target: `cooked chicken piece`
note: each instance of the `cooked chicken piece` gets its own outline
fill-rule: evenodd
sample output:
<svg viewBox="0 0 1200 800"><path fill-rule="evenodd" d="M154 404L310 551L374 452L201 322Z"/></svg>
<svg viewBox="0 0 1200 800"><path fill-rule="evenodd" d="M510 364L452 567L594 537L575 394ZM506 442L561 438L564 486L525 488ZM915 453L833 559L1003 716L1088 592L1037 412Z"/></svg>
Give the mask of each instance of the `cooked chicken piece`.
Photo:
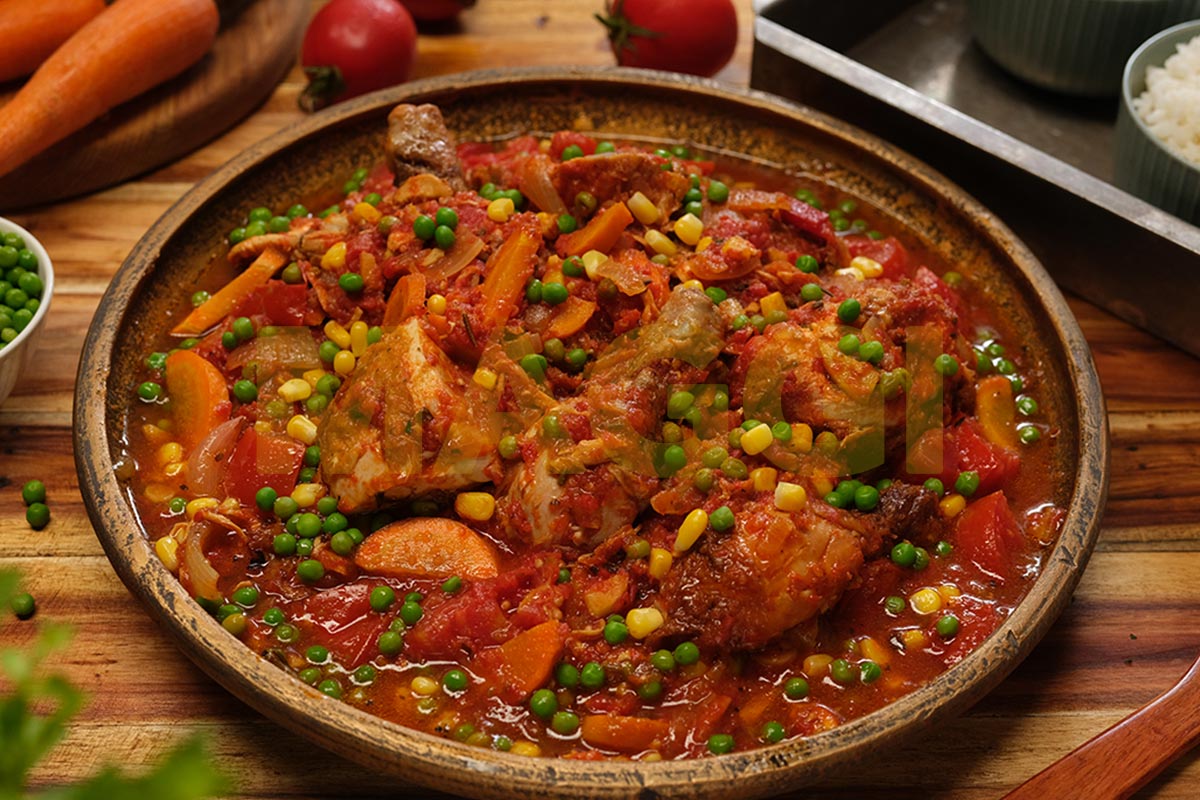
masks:
<svg viewBox="0 0 1200 800"><path fill-rule="evenodd" d="M424 173L431 173L449 184L457 191L467 188L462 176L460 164L456 154L456 141L447 129L438 107L430 104L417 105L401 104L392 110L388 118L388 140L396 184L402 184L409 178Z"/></svg>

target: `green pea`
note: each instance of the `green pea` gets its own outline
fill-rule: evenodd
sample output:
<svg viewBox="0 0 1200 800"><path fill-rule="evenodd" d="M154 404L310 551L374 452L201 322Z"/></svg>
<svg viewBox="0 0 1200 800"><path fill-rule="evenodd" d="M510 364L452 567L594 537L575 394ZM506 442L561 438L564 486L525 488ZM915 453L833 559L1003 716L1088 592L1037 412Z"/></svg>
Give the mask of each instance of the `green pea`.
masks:
<svg viewBox="0 0 1200 800"><path fill-rule="evenodd" d="M35 479L27 482L22 489L22 499L27 506L39 502L44 502L46 498L46 488L43 482Z"/></svg>
<svg viewBox="0 0 1200 800"><path fill-rule="evenodd" d="M441 588L444 593L449 594L454 594L461 590L463 582L460 576L452 576L443 582Z"/></svg>
<svg viewBox="0 0 1200 800"><path fill-rule="evenodd" d="M603 631L603 636L608 643L614 645L619 645L626 641L629 635L629 630L625 623L617 619L610 619L605 625Z"/></svg>
<svg viewBox="0 0 1200 800"><path fill-rule="evenodd" d="M675 647L672 654L676 663L683 666L689 666L698 662L700 657L700 652L698 646L694 643L690 641L685 641Z"/></svg>
<svg viewBox="0 0 1200 800"><path fill-rule="evenodd" d="M639 685L636 690L638 695L642 700L650 702L657 700L663 694L663 687L660 681L654 680Z"/></svg>
<svg viewBox="0 0 1200 800"><path fill-rule="evenodd" d="M551 728L557 733L563 736L570 736L576 733L580 726L580 722L579 717L574 713L566 710L562 710L554 713L551 720Z"/></svg>
<svg viewBox="0 0 1200 800"><path fill-rule="evenodd" d="M330 548L336 553L343 556L349 555L353 550L355 546L355 540L344 530L333 533L329 540Z"/></svg>
<svg viewBox="0 0 1200 800"><path fill-rule="evenodd" d="M569 296L569 291L566 286L560 283L545 283L542 287L542 301L549 305L557 305L566 301Z"/></svg>
<svg viewBox="0 0 1200 800"><path fill-rule="evenodd" d="M235 334L231 331L222 332L221 340L223 347L228 350L234 349L239 343Z"/></svg>
<svg viewBox="0 0 1200 800"><path fill-rule="evenodd" d="M438 209L435 215L435 222L437 226L444 226L456 231L459 220L457 213L451 208L447 207L443 207Z"/></svg>
<svg viewBox="0 0 1200 800"><path fill-rule="evenodd" d="M550 414L542 419L542 429L545 436L556 439L566 437L567 433L558 416L554 414Z"/></svg>
<svg viewBox="0 0 1200 800"><path fill-rule="evenodd" d="M665 449L663 453L663 461L664 467L672 473L676 472L686 466L687 462L686 452L679 444L672 444Z"/></svg>
<svg viewBox="0 0 1200 800"><path fill-rule="evenodd" d="M497 448L502 458L508 459L512 459L516 457L518 453L518 441L516 437L512 435L506 435L499 440Z"/></svg>
<svg viewBox="0 0 1200 800"><path fill-rule="evenodd" d="M762 729L761 736L764 741L768 743L777 743L781 741L785 738L786 733L782 724L776 721L770 721L765 723Z"/></svg>
<svg viewBox="0 0 1200 800"><path fill-rule="evenodd" d="M684 203L699 202L703 200L704 194L698 187L693 187L688 189L683 198Z"/></svg>
<svg viewBox="0 0 1200 800"><path fill-rule="evenodd" d="M923 483L923 487L939 496L944 496L945 490L943 483L939 478L929 478Z"/></svg>
<svg viewBox="0 0 1200 800"><path fill-rule="evenodd" d="M221 624L227 631L236 636L241 636L245 631L247 627L247 621L245 615L241 613L236 613L228 616L222 620Z"/></svg>
<svg viewBox="0 0 1200 800"><path fill-rule="evenodd" d="M707 741L707 748L710 753L718 755L732 752L734 748L734 739L732 735L726 734L712 734Z"/></svg>
<svg viewBox="0 0 1200 800"><path fill-rule="evenodd" d="M546 358L540 354L535 354L531 353L522 356L519 362L520 366L532 377L536 380L540 381L544 379L548 362Z"/></svg>
<svg viewBox="0 0 1200 800"><path fill-rule="evenodd" d="M390 586L380 585L373 588L369 595L369 604L374 611L381 613L386 612L396 600L396 593Z"/></svg>
<svg viewBox="0 0 1200 800"><path fill-rule="evenodd" d="M950 555L953 551L953 545L947 541L941 540L934 545L934 553L939 557L945 557Z"/></svg>
<svg viewBox="0 0 1200 800"><path fill-rule="evenodd" d="M1002 375L1013 375L1016 370L1015 364L1011 361L1005 358L1001 358L995 363L996 371Z"/></svg>
<svg viewBox="0 0 1200 800"><path fill-rule="evenodd" d="M503 192L500 196L506 197L512 200L515 207L519 210L523 208L525 203L525 199L522 193L517 189L510 189Z"/></svg>
<svg viewBox="0 0 1200 800"><path fill-rule="evenodd" d="M50 520L50 511L47 505L42 502L34 502L29 505L26 511L26 520L30 527L35 530L42 530L47 526Z"/></svg>
<svg viewBox="0 0 1200 800"><path fill-rule="evenodd" d="M434 240L437 247L444 251L451 249L455 245L456 238L454 230L448 226L443 225L439 225L435 227Z"/></svg>
<svg viewBox="0 0 1200 800"><path fill-rule="evenodd" d="M722 532L726 531L732 528L735 523L735 518L731 509L727 506L721 506L709 514L709 524L715 531Z"/></svg>
<svg viewBox="0 0 1200 800"><path fill-rule="evenodd" d="M575 198L575 206L581 209L585 214L589 214L595 210L598 204L596 197L592 193L585 191L580 191Z"/></svg>
<svg viewBox="0 0 1200 800"><path fill-rule="evenodd" d="M729 197L729 187L724 183L718 180L711 180L708 186L707 194L708 200L714 203L723 203L727 201Z"/></svg>
<svg viewBox="0 0 1200 800"><path fill-rule="evenodd" d="M865 660L859 664L860 672L860 679L863 684L869 684L879 679L882 675L882 669L875 661Z"/></svg>
<svg viewBox="0 0 1200 800"><path fill-rule="evenodd" d="M274 554L281 556L290 556L296 554L297 540L295 536L289 533L284 532L274 536L272 543Z"/></svg>
<svg viewBox="0 0 1200 800"><path fill-rule="evenodd" d="M313 559L308 559L298 563L296 573L301 580L307 583L313 583L323 578L325 574L325 567L319 560Z"/></svg>
<svg viewBox="0 0 1200 800"><path fill-rule="evenodd" d="M445 673L442 678L442 685L444 689L450 692L460 692L465 690L469 684L469 679L464 671L457 669L452 669Z"/></svg>
<svg viewBox="0 0 1200 800"><path fill-rule="evenodd" d="M276 516L285 521L297 513L299 507L296 501L288 496L281 496L276 499L273 504L273 510Z"/></svg>
<svg viewBox="0 0 1200 800"><path fill-rule="evenodd" d="M563 262L562 269L565 276L572 277L582 277L586 274L586 270L580 258L576 256L570 256Z"/></svg>
<svg viewBox="0 0 1200 800"><path fill-rule="evenodd" d="M606 678L606 672L603 666L598 663L593 661L586 664L580 672L580 682L582 686L588 689L597 689L604 685Z"/></svg>
<svg viewBox="0 0 1200 800"><path fill-rule="evenodd" d="M848 355L856 355L861 345L859 337L854 334L845 334L838 342L837 346L840 351Z"/></svg>
<svg viewBox="0 0 1200 800"><path fill-rule="evenodd" d="M1018 412L1025 416L1031 416L1037 413L1039 409L1039 405L1033 397L1027 396L1017 398L1016 405Z"/></svg>
<svg viewBox="0 0 1200 800"><path fill-rule="evenodd" d="M810 274L817 273L820 269L820 263L813 255L805 254L797 257L795 261L795 266L799 271Z"/></svg>
<svg viewBox="0 0 1200 800"><path fill-rule="evenodd" d="M296 549L296 555L305 558L311 555L314 549L315 545L314 541L310 539L297 540Z"/></svg>
<svg viewBox="0 0 1200 800"><path fill-rule="evenodd" d="M558 701L554 692L548 689L539 689L530 696L529 707L532 712L539 717L547 720L551 718L558 709Z"/></svg>
<svg viewBox="0 0 1200 800"><path fill-rule="evenodd" d="M258 589L253 586L242 586L234 591L231 599L237 604L245 608L251 608L258 603L260 594Z"/></svg>
<svg viewBox="0 0 1200 800"><path fill-rule="evenodd" d="M582 369L587 364L588 354L583 348L574 348L566 353L565 359L569 368L575 371Z"/></svg>
<svg viewBox="0 0 1200 800"><path fill-rule="evenodd" d="M238 401L244 403L251 403L257 400L258 396L258 388L252 381L243 379L235 382L233 386L233 394Z"/></svg>
<svg viewBox="0 0 1200 800"><path fill-rule="evenodd" d="M615 151L615 146L613 142L609 141L602 141L597 144L595 152L599 154L606 153L611 153Z"/></svg>
<svg viewBox="0 0 1200 800"><path fill-rule="evenodd" d="M319 668L313 667L309 667L301 670L298 674L299 679L308 684L315 685L321 676L322 672Z"/></svg>
<svg viewBox="0 0 1200 800"><path fill-rule="evenodd" d="M321 527L323 532L332 534L336 533L343 532L349 527L349 522L345 515L338 512L334 512L329 514L323 522Z"/></svg>
<svg viewBox="0 0 1200 800"><path fill-rule="evenodd" d="M287 643L294 642L299 636L299 630L293 625L284 623L277 626L275 630L275 635L278 640L283 643Z"/></svg>
<svg viewBox="0 0 1200 800"><path fill-rule="evenodd" d="M957 361L953 356L944 353L935 358L934 363L934 368L937 373L943 376L949 377L955 375L959 369L959 365Z"/></svg>
<svg viewBox="0 0 1200 800"><path fill-rule="evenodd" d="M300 537L310 539L319 536L322 531L322 520L317 514L310 512L305 512L299 515L297 526L297 532Z"/></svg>
<svg viewBox="0 0 1200 800"><path fill-rule="evenodd" d="M723 461L720 468L724 475L734 480L745 480L748 476L749 472L744 462L737 458L731 456Z"/></svg>
<svg viewBox="0 0 1200 800"><path fill-rule="evenodd" d="M884 600L884 606L887 613L892 616L897 616L903 612L906 607L906 602L901 596L891 595Z"/></svg>
<svg viewBox="0 0 1200 800"><path fill-rule="evenodd" d="M557 219L557 225L558 229L561 234L568 234L574 232L578 227L578 221L575 216L568 214L561 214Z"/></svg>
<svg viewBox="0 0 1200 800"><path fill-rule="evenodd" d="M921 547L915 547L915 556L913 565L913 569L918 571L924 569L928 566L930 559L928 551Z"/></svg>
<svg viewBox="0 0 1200 800"><path fill-rule="evenodd" d="M414 625L423 617L424 613L422 608L418 602L410 601L406 601L401 606L399 613L400 618L408 625Z"/></svg>
<svg viewBox="0 0 1200 800"><path fill-rule="evenodd" d="M802 286L800 293L802 299L806 302L815 302L823 298L824 293L820 285L816 283L808 283Z"/></svg>
<svg viewBox="0 0 1200 800"><path fill-rule="evenodd" d="M879 491L874 487L867 485L856 488L854 494L854 502L858 510L865 512L874 510L878 506L880 498Z"/></svg>
<svg viewBox="0 0 1200 800"><path fill-rule="evenodd" d="M181 497L175 497L170 500L168 504L168 508L172 514L178 515L184 512L186 508L186 500Z"/></svg>
<svg viewBox="0 0 1200 800"><path fill-rule="evenodd" d="M700 468L693 476L693 486L698 490L706 493L712 489L715 483L715 474L713 470L709 468Z"/></svg>
<svg viewBox="0 0 1200 800"><path fill-rule="evenodd" d="M854 669L846 659L838 658L829 664L830 675L835 682L844 685L854 682L856 677Z"/></svg>
<svg viewBox="0 0 1200 800"><path fill-rule="evenodd" d="M364 686L372 684L377 679L377 669L373 666L369 664L364 664L356 669L352 674L351 680L355 685Z"/></svg>
<svg viewBox="0 0 1200 800"><path fill-rule="evenodd" d="M342 696L342 687L336 679L328 678L321 681L317 686L317 690L330 697L337 699Z"/></svg>
<svg viewBox="0 0 1200 800"><path fill-rule="evenodd" d="M1018 436L1021 442L1027 445L1033 444L1040 440L1041 436L1041 431L1035 425L1023 425L1018 428Z"/></svg>
<svg viewBox="0 0 1200 800"><path fill-rule="evenodd" d="M688 391L679 390L674 392L669 396L667 404L667 417L673 419L681 419L684 415L695 403L695 395Z"/></svg>
<svg viewBox="0 0 1200 800"><path fill-rule="evenodd" d="M959 631L960 623L957 617L952 614L947 614L938 619L935 625L936 630L939 635L947 639L955 637Z"/></svg>
<svg viewBox="0 0 1200 800"><path fill-rule="evenodd" d="M728 297L728 293L723 289L719 287L709 287L704 290L706 294L714 304L719 304L725 301Z"/></svg>
<svg viewBox="0 0 1200 800"><path fill-rule="evenodd" d="M329 652L326 647L319 645L314 645L307 648L305 652L305 656L308 661L313 664L323 664L329 660Z"/></svg>
<svg viewBox="0 0 1200 800"><path fill-rule="evenodd" d="M842 322L849 324L858 318L861 312L861 303L856 299L850 298L841 302L838 307L837 313Z"/></svg>
<svg viewBox="0 0 1200 800"><path fill-rule="evenodd" d="M368 345L375 344L381 341L383 332L381 326L369 326L367 334L367 339Z"/></svg>
<svg viewBox="0 0 1200 800"><path fill-rule="evenodd" d="M12 596L9 602L12 610L18 619L26 620L32 617L36 611L36 602L32 595L28 593L20 593Z"/></svg>
<svg viewBox="0 0 1200 800"><path fill-rule="evenodd" d="M384 655L394 655L399 653L403 647L403 638L401 634L395 631L389 630L380 634L377 640L377 647L380 653Z"/></svg>
<svg viewBox="0 0 1200 800"><path fill-rule="evenodd" d="M564 148L561 153L561 160L565 162L573 159L582 157L584 156L584 152L581 146L572 143Z"/></svg>
<svg viewBox="0 0 1200 800"><path fill-rule="evenodd" d="M766 328L766 317L760 314L756 314L750 317L750 324L760 333Z"/></svg>
<svg viewBox="0 0 1200 800"><path fill-rule="evenodd" d="M902 541L893 546L890 556L892 561L899 566L904 567L912 567L917 559L916 549L910 542Z"/></svg>
<svg viewBox="0 0 1200 800"><path fill-rule="evenodd" d="M263 612L262 621L269 626L276 627L285 621L285 616L280 608L272 607Z"/></svg>
<svg viewBox="0 0 1200 800"><path fill-rule="evenodd" d="M694 201L685 203L684 210L685 214L690 214L699 218L703 216L703 203L700 201Z"/></svg>
<svg viewBox="0 0 1200 800"><path fill-rule="evenodd" d="M955 483L955 490L959 493L966 497L971 497L978 490L980 482L980 478L978 473L974 471L964 471L957 476Z"/></svg>
<svg viewBox="0 0 1200 800"><path fill-rule="evenodd" d="M137 393L142 400L149 402L154 402L161 398L163 393L162 386L156 382L148 381L138 385Z"/></svg>
<svg viewBox="0 0 1200 800"><path fill-rule="evenodd" d="M872 364L877 364L882 360L885 353L884 347L882 343L878 341L869 341L861 344L857 354L860 359Z"/></svg>
<svg viewBox="0 0 1200 800"><path fill-rule="evenodd" d="M555 679L558 684L564 688L573 689L579 685L581 677L578 668L566 662L557 665L555 672Z"/></svg>
<svg viewBox="0 0 1200 800"><path fill-rule="evenodd" d="M433 219L426 215L420 215L413 221L413 232L416 237L423 241L427 241L433 238L436 232L437 224Z"/></svg>
<svg viewBox="0 0 1200 800"><path fill-rule="evenodd" d="M356 293L360 292L364 289L365 283L364 279L361 275L351 272L341 274L338 279L339 286L347 293Z"/></svg>
<svg viewBox="0 0 1200 800"><path fill-rule="evenodd" d="M235 604L227 603L219 606L216 611L216 617L218 621L222 621L231 615L241 613L242 609Z"/></svg>

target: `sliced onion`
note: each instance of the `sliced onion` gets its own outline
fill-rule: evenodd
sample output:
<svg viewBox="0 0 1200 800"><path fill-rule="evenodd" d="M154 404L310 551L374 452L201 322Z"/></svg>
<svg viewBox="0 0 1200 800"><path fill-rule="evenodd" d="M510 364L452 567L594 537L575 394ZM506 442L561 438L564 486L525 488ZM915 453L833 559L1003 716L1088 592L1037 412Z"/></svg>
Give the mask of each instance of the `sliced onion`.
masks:
<svg viewBox="0 0 1200 800"><path fill-rule="evenodd" d="M538 154L525 160L519 181L519 188L528 200L540 210L558 215L566 213L568 209L558 194L550 178L551 161L545 156Z"/></svg>
<svg viewBox="0 0 1200 800"><path fill-rule="evenodd" d="M193 521L182 527L178 526L176 538L180 540L183 547L183 557L181 563L181 579L192 595L219 602L222 598L218 588L219 574L203 553L203 541L211 526L205 523Z"/></svg>
<svg viewBox="0 0 1200 800"><path fill-rule="evenodd" d="M456 239L455 244L440 258L435 261L428 267L421 270L429 284L437 284L442 282L456 274L472 262L479 254L483 250L484 244L480 238L464 230Z"/></svg>
<svg viewBox="0 0 1200 800"><path fill-rule="evenodd" d="M226 469L228 459L246 421L242 416L229 420L214 428L189 456L188 463L188 488L198 496L215 496L219 493Z"/></svg>
<svg viewBox="0 0 1200 800"><path fill-rule="evenodd" d="M257 364L259 384L273 375L283 371L300 372L321 368L317 345L308 329L299 327L282 327L272 336L259 336L237 348L226 362L229 371L239 371L248 364Z"/></svg>
<svg viewBox="0 0 1200 800"><path fill-rule="evenodd" d="M627 296L635 296L646 291L647 285L646 278L634 267L620 260L610 258L598 265L594 271L597 278L609 278L617 287L621 293Z"/></svg>

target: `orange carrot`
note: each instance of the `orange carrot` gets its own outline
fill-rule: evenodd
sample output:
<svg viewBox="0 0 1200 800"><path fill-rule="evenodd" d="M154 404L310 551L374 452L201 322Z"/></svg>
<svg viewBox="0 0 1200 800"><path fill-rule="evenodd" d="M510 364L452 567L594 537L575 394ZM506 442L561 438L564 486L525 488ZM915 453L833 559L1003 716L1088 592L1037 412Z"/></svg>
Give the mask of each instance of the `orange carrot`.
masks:
<svg viewBox="0 0 1200 800"><path fill-rule="evenodd" d="M634 218L632 214L623 202L618 202L601 211L580 230L559 238L557 245L559 253L563 255L580 255L590 250L608 252L616 243L621 234Z"/></svg>
<svg viewBox="0 0 1200 800"><path fill-rule="evenodd" d="M498 647L481 653L475 665L478 671L493 678L492 685L498 686L505 699L513 703L520 703L549 680L551 673L558 662L564 645L561 622L548 620L522 632Z"/></svg>
<svg viewBox="0 0 1200 800"><path fill-rule="evenodd" d="M220 21L214 0L118 0L76 32L44 62L0 114L0 175L7 174L51 145L83 127L116 106L177 75L199 60L212 46Z"/></svg>
<svg viewBox="0 0 1200 800"><path fill-rule="evenodd" d="M639 752L650 749L662 744L669 732L668 722L654 719L603 714L586 715L581 722L581 735L583 740L590 745L606 749L627 752Z"/></svg>
<svg viewBox="0 0 1200 800"><path fill-rule="evenodd" d="M266 248L253 263L194 310L171 331L177 335L199 335L215 325L231 313L240 301L256 289L264 285L287 260L283 253L273 248Z"/></svg>
<svg viewBox="0 0 1200 800"><path fill-rule="evenodd" d="M489 259L486 266L486 276L481 288L484 298L484 317L498 329L504 325L516 310L520 299L533 272L538 251L542 240L540 232L534 223L526 223L505 240Z"/></svg>
<svg viewBox="0 0 1200 800"><path fill-rule="evenodd" d="M978 382L976 394L976 410L985 438L993 444L1010 449L1016 449L1018 445L1015 424L1016 411L1011 382L1007 377L998 375L985 378Z"/></svg>
<svg viewBox="0 0 1200 800"><path fill-rule="evenodd" d="M165 366L165 380L175 438L187 449L201 441L213 428L229 419L231 406L224 376L212 363L190 350L175 350L168 356Z"/></svg>
<svg viewBox="0 0 1200 800"><path fill-rule="evenodd" d="M73 34L106 8L103 0L0 0L0 41L5 43L0 49L0 83L29 75Z"/></svg>
<svg viewBox="0 0 1200 800"><path fill-rule="evenodd" d="M572 295L568 297L566 301L560 305L551 319L544 333L542 338L564 338L577 332L583 328L590 319L597 307L596 303L578 298Z"/></svg>
<svg viewBox="0 0 1200 800"><path fill-rule="evenodd" d="M426 280L423 274L413 273L401 277L393 288L386 305L382 323L383 327L393 327L398 325L408 318L415 315L425 303L426 285Z"/></svg>
<svg viewBox="0 0 1200 800"><path fill-rule="evenodd" d="M497 555L491 544L483 537L462 523L447 518L412 518L392 523L375 532L357 548L354 559L359 568L371 574L389 577L407 577L446 578L456 575L465 578L482 578L495 577L499 571Z"/></svg>

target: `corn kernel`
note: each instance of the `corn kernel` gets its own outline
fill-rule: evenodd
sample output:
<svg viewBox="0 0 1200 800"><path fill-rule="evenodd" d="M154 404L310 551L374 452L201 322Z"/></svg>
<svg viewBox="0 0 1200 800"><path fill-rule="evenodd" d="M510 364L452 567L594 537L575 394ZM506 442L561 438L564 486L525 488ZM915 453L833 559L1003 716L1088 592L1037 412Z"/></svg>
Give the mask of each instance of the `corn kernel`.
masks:
<svg viewBox="0 0 1200 800"><path fill-rule="evenodd" d="M690 512L680 526L674 544L675 553L685 552L691 548L708 526L708 515L706 511L698 508Z"/></svg>
<svg viewBox="0 0 1200 800"><path fill-rule="evenodd" d="M883 266L877 261L865 256L856 256L850 261L850 266L859 270L865 278L873 278L880 277L883 272Z"/></svg>
<svg viewBox="0 0 1200 800"><path fill-rule="evenodd" d="M774 503L777 509L787 512L797 512L803 510L807 503L807 492L804 487L798 484L787 482L779 482L775 488Z"/></svg>
<svg viewBox="0 0 1200 800"><path fill-rule="evenodd" d="M343 242L338 242L328 249L323 255L321 259L321 267L327 269L340 269L344 267L346 256L346 244Z"/></svg>
<svg viewBox="0 0 1200 800"><path fill-rule="evenodd" d="M336 373L343 376L348 375L353 371L356 363L356 359L353 353L349 350L341 350L334 356L333 366Z"/></svg>
<svg viewBox="0 0 1200 800"><path fill-rule="evenodd" d="M331 320L324 327L324 331L327 337L332 341L340 348L345 349L350 347L350 336L348 331L340 324Z"/></svg>
<svg viewBox="0 0 1200 800"><path fill-rule="evenodd" d="M374 225L382 218L382 213L376 208L370 204L365 202L359 202L354 207L352 213L367 223Z"/></svg>
<svg viewBox="0 0 1200 800"><path fill-rule="evenodd" d="M541 755L541 749L537 744L526 741L513 742L509 752L515 755L530 757L537 757Z"/></svg>
<svg viewBox="0 0 1200 800"><path fill-rule="evenodd" d="M949 603L953 599L961 595L961 590L956 586L952 584L944 584L936 588L937 590L945 602Z"/></svg>
<svg viewBox="0 0 1200 800"><path fill-rule="evenodd" d="M174 497L176 491L175 488L169 485L157 483L152 483L147 485L143 491L144 496L153 503L164 503Z"/></svg>
<svg viewBox="0 0 1200 800"><path fill-rule="evenodd" d="M679 284L681 288L693 289L697 291L703 292L705 288L702 282L696 279L690 279Z"/></svg>
<svg viewBox="0 0 1200 800"><path fill-rule="evenodd" d="M691 213L687 213L676 221L673 228L676 235L683 242L688 245L693 246L697 245L701 238L703 231L703 223L698 217Z"/></svg>
<svg viewBox="0 0 1200 800"><path fill-rule="evenodd" d="M855 266L849 266L835 271L835 275L848 276L858 281L862 281L864 277L862 270Z"/></svg>
<svg viewBox="0 0 1200 800"><path fill-rule="evenodd" d="M943 602L941 595L934 589L926 587L913 592L909 599L909 603L913 610L919 614L927 615L935 613L941 609Z"/></svg>
<svg viewBox="0 0 1200 800"><path fill-rule="evenodd" d="M814 488L818 496L823 497L833 491L834 485L832 481L829 477L822 475L815 475L812 480Z"/></svg>
<svg viewBox="0 0 1200 800"><path fill-rule="evenodd" d="M290 496L297 504L300 508L307 508L316 504L326 493L326 489L324 485L319 483L300 483L294 488Z"/></svg>
<svg viewBox="0 0 1200 800"><path fill-rule="evenodd" d="M515 213L515 205L511 198L504 197L495 199L490 202L487 208L487 214L490 220L499 223L507 222L510 217Z"/></svg>
<svg viewBox="0 0 1200 800"><path fill-rule="evenodd" d="M460 517L474 521L485 521L491 518L495 511L496 504L494 496L486 492L462 492L455 497L455 511Z"/></svg>
<svg viewBox="0 0 1200 800"><path fill-rule="evenodd" d="M350 347L351 351L356 358L365 354L368 346L368 333L369 327L365 321L359 320L351 324L350 335L351 342Z"/></svg>
<svg viewBox="0 0 1200 800"><path fill-rule="evenodd" d="M312 395L313 387L310 383L302 378L294 378L286 381L277 389L279 397L287 402L291 403L303 401L307 399Z"/></svg>
<svg viewBox="0 0 1200 800"><path fill-rule="evenodd" d="M303 373L302 377L314 390L318 382L326 373L325 369L315 369L309 370Z"/></svg>
<svg viewBox="0 0 1200 800"><path fill-rule="evenodd" d="M652 224L658 220L660 215L659 209L642 193L638 190L627 202L627 206L636 219L644 225L648 225Z"/></svg>
<svg viewBox="0 0 1200 800"><path fill-rule="evenodd" d="M924 647L927 640L925 635L921 630L915 629L904 630L901 638L906 650L916 650Z"/></svg>
<svg viewBox="0 0 1200 800"><path fill-rule="evenodd" d="M962 495L954 493L948 495L940 500L938 505L940 513L943 517L948 519L956 516L963 511L966 505L966 500Z"/></svg>
<svg viewBox="0 0 1200 800"><path fill-rule="evenodd" d="M178 461L167 464L163 468L163 473L166 477L173 478L177 477L185 473L187 468L187 461Z"/></svg>
<svg viewBox="0 0 1200 800"><path fill-rule="evenodd" d="M215 498L209 497L196 498L188 502L185 507L185 514L189 520L194 519L198 512L208 509L214 509L219 505L219 501Z"/></svg>
<svg viewBox="0 0 1200 800"><path fill-rule="evenodd" d="M774 439L770 426L765 423L761 423L743 434L740 441L740 446L747 455L756 455L764 451L773 443Z"/></svg>
<svg viewBox="0 0 1200 800"><path fill-rule="evenodd" d="M663 548L653 547L649 556L648 571L649 575L657 580L661 580L669 570L673 562L673 556L669 551Z"/></svg>
<svg viewBox="0 0 1200 800"><path fill-rule="evenodd" d="M760 302L761 310L764 315L776 312L787 313L787 306L782 294L779 292L774 292L762 298Z"/></svg>
<svg viewBox="0 0 1200 800"><path fill-rule="evenodd" d="M643 762L659 762L663 760L661 753L652 750L644 752L636 759Z"/></svg>
<svg viewBox="0 0 1200 800"><path fill-rule="evenodd" d="M791 447L801 453L807 453L811 451L813 444L813 432L810 425L803 423L796 423L792 424L792 432Z"/></svg>
<svg viewBox="0 0 1200 800"><path fill-rule="evenodd" d="M827 671L830 663L834 660L832 656L824 654L812 654L804 659L803 666L803 672L810 680L821 676Z"/></svg>
<svg viewBox="0 0 1200 800"><path fill-rule="evenodd" d="M498 380L497 374L493 371L484 367L479 367L473 375L473 381L482 388L490 390L495 388Z"/></svg>
<svg viewBox="0 0 1200 800"><path fill-rule="evenodd" d="M176 442L168 442L160 446L156 454L159 465L164 465L181 461L183 456L183 450L181 445Z"/></svg>
<svg viewBox="0 0 1200 800"><path fill-rule="evenodd" d="M704 236L695 244L695 251L698 253L703 252L709 248L713 241L712 236Z"/></svg>
<svg viewBox="0 0 1200 800"><path fill-rule="evenodd" d="M863 656L870 660L875 662L881 666L889 663L891 659L891 650L871 637L867 636L859 641L859 649Z"/></svg>
<svg viewBox="0 0 1200 800"><path fill-rule="evenodd" d="M179 567L178 552L179 542L173 537L169 535L159 539L155 543L155 551L161 562L173 573L177 573Z"/></svg>
<svg viewBox="0 0 1200 800"><path fill-rule="evenodd" d="M446 298L440 294L434 294L429 297L426 303L426 306L429 313L440 316L446 314L447 303Z"/></svg>
<svg viewBox="0 0 1200 800"><path fill-rule="evenodd" d="M777 480L778 472L775 468L764 467L752 470L750 474L753 486L756 491L774 491L777 487Z"/></svg>
<svg viewBox="0 0 1200 800"><path fill-rule="evenodd" d="M635 639L640 640L645 638L663 625L665 620L661 611L653 607L631 609L626 616L626 622L630 635Z"/></svg>
<svg viewBox="0 0 1200 800"><path fill-rule="evenodd" d="M307 445L311 445L315 442L317 434L317 426L307 416L297 414L293 416L288 422L286 426L286 430L289 436Z"/></svg>
<svg viewBox="0 0 1200 800"><path fill-rule="evenodd" d="M667 256L672 256L677 253L678 249L674 242L664 234L656 230L648 230L645 235L645 240L648 245L658 253Z"/></svg>
<svg viewBox="0 0 1200 800"><path fill-rule="evenodd" d="M581 258L587 275L590 280L595 280L597 277L597 271L600 266L609 260L608 256L603 252L596 250L589 250L583 254Z"/></svg>
<svg viewBox="0 0 1200 800"><path fill-rule="evenodd" d="M432 695L437 692L439 685L437 681L432 678L425 676L417 676L411 680L410 687L414 694L427 695Z"/></svg>

